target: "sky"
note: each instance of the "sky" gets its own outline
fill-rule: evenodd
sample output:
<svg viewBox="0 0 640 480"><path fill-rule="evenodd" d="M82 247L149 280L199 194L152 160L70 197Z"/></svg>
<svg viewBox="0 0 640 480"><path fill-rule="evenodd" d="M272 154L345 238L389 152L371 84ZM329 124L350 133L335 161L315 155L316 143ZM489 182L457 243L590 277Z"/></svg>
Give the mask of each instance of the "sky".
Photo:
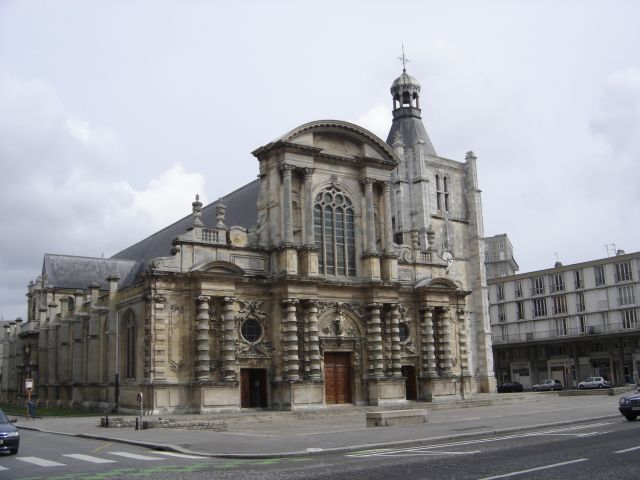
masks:
<svg viewBox="0 0 640 480"><path fill-rule="evenodd" d="M521 273L552 267L557 257L564 265L606 257L615 250L640 251L640 39L640 1L406 1L337 1L57 0L0 0L0 249L0 314L4 320L26 315L26 286L40 274L44 253L108 257L190 213L196 193L206 204L257 178L258 164L251 152L301 124L322 118L356 122L385 139L391 123L391 83L402 73L402 44L410 61L406 71L420 81L422 118L438 155L463 162L466 151L475 151L483 203L485 236L508 233Z"/></svg>

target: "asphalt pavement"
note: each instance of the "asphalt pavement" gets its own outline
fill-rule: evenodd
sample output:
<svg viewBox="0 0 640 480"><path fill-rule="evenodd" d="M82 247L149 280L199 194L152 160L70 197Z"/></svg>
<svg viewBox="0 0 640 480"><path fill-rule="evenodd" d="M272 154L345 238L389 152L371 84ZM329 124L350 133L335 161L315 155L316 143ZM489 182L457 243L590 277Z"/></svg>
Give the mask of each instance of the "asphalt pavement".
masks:
<svg viewBox="0 0 640 480"><path fill-rule="evenodd" d="M366 427L365 411L388 410L393 408L358 407L352 405L332 407L320 411L302 412L258 411L252 410L229 413L190 415L167 415L145 416L144 420L171 419L185 422L203 420L209 420L226 423L227 431L191 430L180 428L155 428L139 431L131 427L107 428L100 426L100 417L50 417L31 420L20 418L16 424L19 428L138 445L151 448L210 456L237 458L269 458L352 451L393 446L400 446L506 433L614 418L625 421L618 411L618 399L623 393L617 389L614 395L608 395L606 391L567 396L552 392L513 394L481 394L465 399L439 399L434 402L410 402L409 408L427 409L428 423L398 427ZM134 420L135 416L117 415L125 420Z"/></svg>

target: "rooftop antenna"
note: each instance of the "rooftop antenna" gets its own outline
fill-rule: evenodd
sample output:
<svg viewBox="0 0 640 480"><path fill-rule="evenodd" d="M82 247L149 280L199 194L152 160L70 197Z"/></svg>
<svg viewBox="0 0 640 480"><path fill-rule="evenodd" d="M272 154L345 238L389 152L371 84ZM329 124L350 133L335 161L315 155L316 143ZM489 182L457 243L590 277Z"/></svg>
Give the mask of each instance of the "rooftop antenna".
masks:
<svg viewBox="0 0 640 480"><path fill-rule="evenodd" d="M410 62L410 61L405 55L404 49L404 45L402 43L402 55L401 57L397 57L397 59L401 61L403 65L403 73L406 73L406 64Z"/></svg>
<svg viewBox="0 0 640 480"><path fill-rule="evenodd" d="M554 254L556 258L556 262L559 262L559 254L556 252L554 252Z"/></svg>
<svg viewBox="0 0 640 480"><path fill-rule="evenodd" d="M607 257L611 257L610 252L612 251L615 256L616 251L616 247L615 243L610 243L612 244L604 244L604 248L605 248L607 253ZM611 246L611 249L610 248Z"/></svg>

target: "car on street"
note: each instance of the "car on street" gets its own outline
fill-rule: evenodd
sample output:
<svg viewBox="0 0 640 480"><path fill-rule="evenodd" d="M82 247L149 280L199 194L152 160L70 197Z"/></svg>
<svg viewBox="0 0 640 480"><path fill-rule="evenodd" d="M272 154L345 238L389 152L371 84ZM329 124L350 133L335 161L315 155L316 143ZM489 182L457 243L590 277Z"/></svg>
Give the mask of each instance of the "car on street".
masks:
<svg viewBox="0 0 640 480"><path fill-rule="evenodd" d="M518 382L513 381L515 382L506 382L498 386L497 389L498 393L503 393L522 392L523 390L523 385Z"/></svg>
<svg viewBox="0 0 640 480"><path fill-rule="evenodd" d="M630 421L634 421L640 414L640 391L632 394L621 397L619 401L619 411L626 419Z"/></svg>
<svg viewBox="0 0 640 480"><path fill-rule="evenodd" d="M560 381L552 379L545 379L540 383L533 386L532 389L534 391L558 391L563 389L563 385Z"/></svg>
<svg viewBox="0 0 640 480"><path fill-rule="evenodd" d="M583 389L598 388L602 389L603 388L608 388L612 387L611 382L602 377L590 377L583 381L578 384L578 388L582 390Z"/></svg>
<svg viewBox="0 0 640 480"><path fill-rule="evenodd" d="M0 452L7 451L12 455L18 453L20 436L17 428L12 424L17 421L14 419L9 419L5 414L1 408L0 411Z"/></svg>

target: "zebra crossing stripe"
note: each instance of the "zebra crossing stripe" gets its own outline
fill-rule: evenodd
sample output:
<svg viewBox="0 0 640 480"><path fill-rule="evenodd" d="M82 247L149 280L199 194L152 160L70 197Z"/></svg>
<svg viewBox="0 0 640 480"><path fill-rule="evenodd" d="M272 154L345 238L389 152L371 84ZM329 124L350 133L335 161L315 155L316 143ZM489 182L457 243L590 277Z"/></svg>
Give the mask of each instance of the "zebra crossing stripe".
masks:
<svg viewBox="0 0 640 480"><path fill-rule="evenodd" d="M175 457L191 459L205 459L208 457L199 456L195 455L191 455L174 452L166 451L154 451L153 454L158 454Z"/></svg>
<svg viewBox="0 0 640 480"><path fill-rule="evenodd" d="M38 457L32 457L26 456L28 457L17 457L16 460L22 461L27 463L31 463L39 466L46 467L65 466L66 464L56 462L48 460L43 459Z"/></svg>
<svg viewBox="0 0 640 480"><path fill-rule="evenodd" d="M0 465L0 471L8 470L8 468L6 467L4 467Z"/></svg>
<svg viewBox="0 0 640 480"><path fill-rule="evenodd" d="M107 452L107 453L123 457L141 460L152 461L165 460L164 458L154 457L137 454L126 452Z"/></svg>
<svg viewBox="0 0 640 480"><path fill-rule="evenodd" d="M78 460L85 461L98 464L107 463L117 463L117 460L112 460L100 458L88 455L80 454L64 454L63 456L72 458Z"/></svg>

